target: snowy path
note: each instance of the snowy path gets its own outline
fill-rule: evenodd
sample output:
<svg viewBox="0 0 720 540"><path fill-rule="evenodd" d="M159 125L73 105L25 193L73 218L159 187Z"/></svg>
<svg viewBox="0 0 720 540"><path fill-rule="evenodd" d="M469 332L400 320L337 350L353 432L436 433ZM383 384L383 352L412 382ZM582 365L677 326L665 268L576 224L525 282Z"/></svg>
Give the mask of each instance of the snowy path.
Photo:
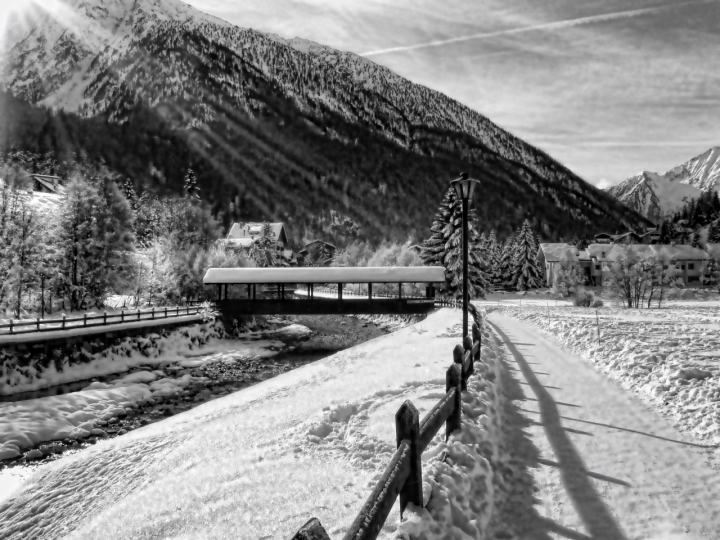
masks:
<svg viewBox="0 0 720 540"><path fill-rule="evenodd" d="M375 339L225 397L115 439L102 441L78 454L41 467L34 477L17 480L19 490L0 502L0 540L12 539L99 538L253 539L288 538L310 517L317 516L335 539L342 534L354 518L395 449L394 413L403 401L411 398L423 417L445 392L445 372L452 360L452 349L459 341L460 311L443 308L415 325ZM398 514L395 509L386 524L386 534L395 528Z"/></svg>
<svg viewBox="0 0 720 540"><path fill-rule="evenodd" d="M693 442L679 432L664 418L621 389L576 356L564 350L524 323L495 312L490 317L491 327L508 348L507 363L511 371L506 387L515 384L517 405L523 413L515 415L514 446L517 458L527 466L538 490L528 504L529 496L515 498L515 508L506 509L506 521L513 520L517 538L530 539L565 538L603 540L720 538L720 470L715 449Z"/></svg>

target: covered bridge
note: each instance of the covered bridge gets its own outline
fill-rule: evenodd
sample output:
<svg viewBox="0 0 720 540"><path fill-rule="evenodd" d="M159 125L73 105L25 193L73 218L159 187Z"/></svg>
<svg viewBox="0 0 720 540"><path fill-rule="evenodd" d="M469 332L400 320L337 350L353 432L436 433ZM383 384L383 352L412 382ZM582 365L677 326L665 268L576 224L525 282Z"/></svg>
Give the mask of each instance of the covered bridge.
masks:
<svg viewBox="0 0 720 540"><path fill-rule="evenodd" d="M445 282L445 268L421 266L417 267L308 267L286 268L210 268L203 279L205 285L215 285L217 292L217 305L227 328L232 327L232 321L240 316L262 314L418 314L430 311L434 306L434 284ZM398 285L398 298L373 298L372 285L378 283L394 283ZM427 283L426 298L402 298L402 283ZM343 298L342 290L345 284L368 284L368 297ZM314 286L329 284L338 285L338 298L314 297ZM307 293L300 298L292 293L297 288L305 288Z"/></svg>

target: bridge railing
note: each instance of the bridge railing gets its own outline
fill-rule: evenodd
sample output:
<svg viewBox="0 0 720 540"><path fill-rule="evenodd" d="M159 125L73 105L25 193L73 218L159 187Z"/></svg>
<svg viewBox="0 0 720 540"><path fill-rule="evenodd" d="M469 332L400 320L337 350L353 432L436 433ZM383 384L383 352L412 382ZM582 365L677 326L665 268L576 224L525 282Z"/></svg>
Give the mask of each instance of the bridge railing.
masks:
<svg viewBox="0 0 720 540"><path fill-rule="evenodd" d="M85 314L79 317L68 317L63 314L62 318L46 319L37 318L33 320L29 319L22 319L18 320L10 319L9 323L0 324L0 335L11 335L64 330L68 330L88 327L107 326L131 322L166 319L200 314L206 310L203 306L166 307L158 310L154 308L148 310L123 310L119 313L110 314L106 311L102 314L89 316Z"/></svg>
<svg viewBox="0 0 720 540"><path fill-rule="evenodd" d="M444 424L446 441L452 432L461 428L461 392L467 389L467 379L473 374L475 362L481 360L482 336L477 324L473 324L471 335L466 336L463 345L458 344L453 351L453 363L446 372L446 394L420 422L417 409L410 400L404 402L395 414L395 423L397 448L380 479L345 535L343 540L376 540L396 500L399 495L401 516L409 502L421 508L423 504L421 455ZM292 540L331 540L318 518L312 518L294 535Z"/></svg>

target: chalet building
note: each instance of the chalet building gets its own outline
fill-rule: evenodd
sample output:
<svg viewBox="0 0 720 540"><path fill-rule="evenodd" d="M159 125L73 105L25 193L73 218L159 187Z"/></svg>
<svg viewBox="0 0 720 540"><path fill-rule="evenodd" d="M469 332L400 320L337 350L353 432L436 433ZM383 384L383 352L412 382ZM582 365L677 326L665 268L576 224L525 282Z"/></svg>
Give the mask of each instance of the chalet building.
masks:
<svg viewBox="0 0 720 540"><path fill-rule="evenodd" d="M594 268L599 267L599 281L596 277L597 285L602 286L602 282L609 276L611 264L625 259L638 260L654 258L668 265L674 265L678 277L682 278L683 283L687 286L701 286L704 262L711 257L703 250L687 245L646 244L625 246L621 245L600 245L594 244L588 247L588 252Z"/></svg>
<svg viewBox="0 0 720 540"><path fill-rule="evenodd" d="M61 179L56 176L34 174L30 176L33 180L33 191L36 192L56 194L63 194L65 190L61 183Z"/></svg>
<svg viewBox="0 0 720 540"><path fill-rule="evenodd" d="M589 283L591 278L590 260L587 251L583 250L578 250L576 246L566 243L540 243L537 257L539 265L543 270L543 278L547 287L551 287L558 270L563 264L576 263L584 270Z"/></svg>
<svg viewBox="0 0 720 540"><path fill-rule="evenodd" d="M263 223L258 223L253 222L244 224L238 223L234 223L227 236L226 241L229 245L246 249L248 249L262 236L262 231ZM270 223L273 238L275 242L278 257L282 260L285 265L296 265L297 261L293 252L289 247L288 236L287 230L283 222Z"/></svg>
<svg viewBox="0 0 720 540"><path fill-rule="evenodd" d="M601 233L595 236L594 239L596 244L624 244L628 245L637 244L654 244L658 242L660 237L660 231L657 229L650 229L644 233L640 234L633 232L620 233L616 234Z"/></svg>
<svg viewBox="0 0 720 540"><path fill-rule="evenodd" d="M588 284L592 286L602 286L610 275L610 265L623 260L638 260L654 258L676 268L677 276L681 278L686 286L701 286L704 263L711 256L703 250L687 245L641 244L607 244L598 243L589 245L587 250L579 251L576 247L569 244L541 244L538 253L538 260L543 270L545 283L548 287L552 286L557 270L563 263L577 263L585 274ZM720 258L720 244L716 252Z"/></svg>
<svg viewBox="0 0 720 540"><path fill-rule="evenodd" d="M324 266L329 266L333 261L337 248L333 245L327 242L320 240L313 240L305 245L299 254L305 265L314 263Z"/></svg>

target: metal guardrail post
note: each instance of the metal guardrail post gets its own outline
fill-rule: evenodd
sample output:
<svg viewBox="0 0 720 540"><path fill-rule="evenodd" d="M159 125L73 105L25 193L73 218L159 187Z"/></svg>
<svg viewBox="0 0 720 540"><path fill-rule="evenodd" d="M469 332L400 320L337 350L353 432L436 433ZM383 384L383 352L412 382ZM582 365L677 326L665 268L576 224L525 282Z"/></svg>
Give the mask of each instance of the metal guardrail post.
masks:
<svg viewBox="0 0 720 540"><path fill-rule="evenodd" d="M419 446L419 413L410 400L406 400L400 407L395 416L397 448L401 445L403 441L407 441L410 448L410 470L407 478L400 491L400 511L401 515L409 503L422 507L423 503L422 482L421 450Z"/></svg>

